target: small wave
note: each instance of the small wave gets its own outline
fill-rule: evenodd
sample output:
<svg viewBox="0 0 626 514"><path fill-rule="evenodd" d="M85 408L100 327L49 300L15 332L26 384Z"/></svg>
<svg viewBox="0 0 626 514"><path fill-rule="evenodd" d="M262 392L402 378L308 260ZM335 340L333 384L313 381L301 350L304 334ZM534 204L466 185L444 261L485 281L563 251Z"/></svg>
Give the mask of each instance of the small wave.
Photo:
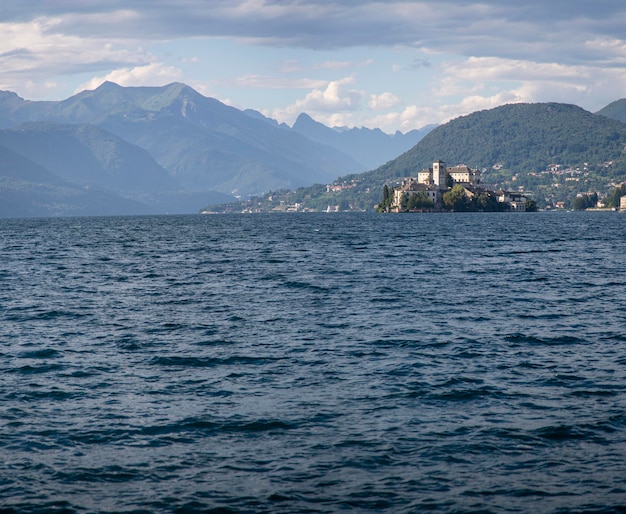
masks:
<svg viewBox="0 0 626 514"><path fill-rule="evenodd" d="M36 350L24 352L18 355L20 358L29 359L35 359L56 358L62 355L60 351L50 348Z"/></svg>
<svg viewBox="0 0 626 514"><path fill-rule="evenodd" d="M189 418L179 422L165 425L158 425L142 428L141 433L153 436L200 432L205 434L208 433L221 433L219 434L238 432L244 432L249 433L292 429L298 425L275 419L238 420L222 421L212 421L193 418Z"/></svg>
<svg viewBox="0 0 626 514"><path fill-rule="evenodd" d="M545 345L549 346L558 345L573 345L587 342L585 340L574 336L565 335L547 338L541 338L536 336L516 333L504 337L505 341L521 345Z"/></svg>
<svg viewBox="0 0 626 514"><path fill-rule="evenodd" d="M227 366L238 365L261 365L276 359L265 357L231 356L223 358L203 357L162 356L160 357L155 357L150 360L151 364L166 367L213 367L225 365Z"/></svg>
<svg viewBox="0 0 626 514"><path fill-rule="evenodd" d="M146 470L142 468L138 469L123 467L116 465L112 465L101 468L79 468L69 471L56 471L54 478L63 483L69 484L76 483L98 483L102 482L117 483L124 483L136 480L146 480Z"/></svg>
<svg viewBox="0 0 626 514"><path fill-rule="evenodd" d="M85 512L83 508L73 506L69 501L44 501L32 502L17 500L19 501L13 501L0 508L0 514L36 514L40 513L59 514L76 514L80 512Z"/></svg>
<svg viewBox="0 0 626 514"><path fill-rule="evenodd" d="M455 401L463 402L486 398L484 397L493 398L506 398L510 397L499 390L495 388L487 386L477 388L472 388L456 389L449 391L431 393L427 396L432 400Z"/></svg>
<svg viewBox="0 0 626 514"><path fill-rule="evenodd" d="M560 424L541 428L534 431L534 435L541 439L545 439L553 441L558 441L579 440L589 438L590 434L588 430L585 430L581 427Z"/></svg>
<svg viewBox="0 0 626 514"><path fill-rule="evenodd" d="M13 368L9 370L11 372L28 375L33 374L43 374L51 372L55 372L64 369L65 367L64 365L56 363L46 363L38 366L26 365L19 367Z"/></svg>

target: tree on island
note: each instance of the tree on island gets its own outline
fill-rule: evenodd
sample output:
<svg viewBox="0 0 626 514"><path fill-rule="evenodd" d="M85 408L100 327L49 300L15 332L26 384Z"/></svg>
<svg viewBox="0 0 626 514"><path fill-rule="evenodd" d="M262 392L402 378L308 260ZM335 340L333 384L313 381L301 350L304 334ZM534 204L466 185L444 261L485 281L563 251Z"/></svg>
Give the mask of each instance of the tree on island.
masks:
<svg viewBox="0 0 626 514"><path fill-rule="evenodd" d="M382 199L376 206L377 212L389 212L392 206L393 201L392 190L391 191L385 183L383 188Z"/></svg>
<svg viewBox="0 0 626 514"><path fill-rule="evenodd" d="M409 211L414 210L426 209L430 209L434 208L434 202L429 198L427 192L421 191L417 193L411 193L408 199L407 204L407 208Z"/></svg>
<svg viewBox="0 0 626 514"><path fill-rule="evenodd" d="M478 211L487 212L501 212L510 211L511 207L508 202L499 202L495 194L485 191L476 195L473 200L473 203Z"/></svg>
<svg viewBox="0 0 626 514"><path fill-rule="evenodd" d="M467 195L465 188L457 184L454 187L442 195L444 208L457 212L466 212L476 210L474 203Z"/></svg>

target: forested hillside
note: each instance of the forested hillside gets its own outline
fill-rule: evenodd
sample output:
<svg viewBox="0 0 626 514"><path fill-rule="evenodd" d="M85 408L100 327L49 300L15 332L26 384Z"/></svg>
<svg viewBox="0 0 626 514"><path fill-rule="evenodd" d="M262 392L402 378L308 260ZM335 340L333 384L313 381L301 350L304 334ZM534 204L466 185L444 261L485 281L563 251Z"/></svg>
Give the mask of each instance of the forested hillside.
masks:
<svg viewBox="0 0 626 514"><path fill-rule="evenodd" d="M626 99L621 99L611 103L596 113L603 116L626 123Z"/></svg>
<svg viewBox="0 0 626 514"><path fill-rule="evenodd" d="M370 209L379 201L383 184L391 184L403 177L414 176L437 160L444 160L450 167L461 163L483 171L483 183L493 188L503 188L527 193L536 198L540 206L561 203L571 203L578 193L591 191L606 194L617 184L626 181L626 124L602 115L594 114L574 105L554 103L533 104L511 104L457 118L433 130L411 149L393 160L372 171L340 177L335 183L350 186L333 192L322 189L305 188L289 193L289 197L315 208L325 204L346 205L358 209Z"/></svg>
<svg viewBox="0 0 626 514"><path fill-rule="evenodd" d="M437 128L426 136L413 148L396 159L362 177L400 177L409 175L440 158L451 165L461 163L480 169L496 166L508 170L512 173L541 172L553 164L570 167L599 166L612 160L614 168L624 172L626 168L624 149L626 142L626 124L591 113L573 105L552 103L537 104L512 104L463 116Z"/></svg>

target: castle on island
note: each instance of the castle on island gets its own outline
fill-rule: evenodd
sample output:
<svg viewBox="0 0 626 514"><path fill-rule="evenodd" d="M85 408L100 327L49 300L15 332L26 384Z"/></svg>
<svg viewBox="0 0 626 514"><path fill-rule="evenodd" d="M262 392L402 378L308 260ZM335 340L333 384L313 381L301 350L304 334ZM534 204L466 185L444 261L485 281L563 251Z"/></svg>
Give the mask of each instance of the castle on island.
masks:
<svg viewBox="0 0 626 514"><path fill-rule="evenodd" d="M387 212L404 212L413 210L424 211L432 211L443 210L449 204L453 189L457 198L463 195L466 206L481 200L476 210L486 210L479 207L491 205L493 210L502 210L525 211L527 198L522 194L504 191L492 191L481 185L481 171L461 164L448 168L444 161L438 160L433 163L431 167L422 170L417 173L417 177L410 177L404 178L399 186L389 189L386 185L383 194L383 202L378 206Z"/></svg>

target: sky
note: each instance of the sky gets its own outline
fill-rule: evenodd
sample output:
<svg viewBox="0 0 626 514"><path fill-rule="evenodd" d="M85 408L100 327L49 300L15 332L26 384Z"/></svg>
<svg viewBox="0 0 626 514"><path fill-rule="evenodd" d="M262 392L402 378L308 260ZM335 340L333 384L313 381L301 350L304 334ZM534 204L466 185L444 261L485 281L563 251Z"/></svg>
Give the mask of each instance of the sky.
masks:
<svg viewBox="0 0 626 514"><path fill-rule="evenodd" d="M94 89L107 79L123 86L159 86L182 81L203 94L240 109L253 109L291 126L301 111L330 126L379 128L389 133L443 123L462 115L515 102L570 102L593 112L626 95L626 3L622 0L456 0L445 1L331 0L2 0L0 7L0 90L12 91L29 100L61 100L86 89Z"/></svg>

